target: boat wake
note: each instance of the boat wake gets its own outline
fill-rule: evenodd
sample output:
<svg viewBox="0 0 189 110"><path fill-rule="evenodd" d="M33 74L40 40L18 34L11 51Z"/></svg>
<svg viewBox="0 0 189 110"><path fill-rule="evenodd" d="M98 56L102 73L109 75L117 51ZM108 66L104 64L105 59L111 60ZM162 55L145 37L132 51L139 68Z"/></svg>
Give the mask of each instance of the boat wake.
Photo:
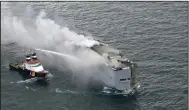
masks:
<svg viewBox="0 0 189 110"><path fill-rule="evenodd" d="M46 77L49 81L50 80L54 77L50 72L46 75Z"/></svg>
<svg viewBox="0 0 189 110"><path fill-rule="evenodd" d="M35 92L39 89L41 88L35 89L34 88L27 86L24 87L28 90L30 90Z"/></svg>
<svg viewBox="0 0 189 110"><path fill-rule="evenodd" d="M20 84L25 83L23 84L33 83L37 81L37 78L35 76L34 78L26 79L27 80L22 80L14 82L9 82L12 84ZM54 76L50 73L48 73L46 77L47 77L47 80L51 80Z"/></svg>
<svg viewBox="0 0 189 110"><path fill-rule="evenodd" d="M101 92L102 94L109 95L124 95L122 96L134 95L136 92L140 87L140 86L141 85L137 84L135 89L131 89L122 91L116 90L112 88L108 87L104 87L102 91Z"/></svg>
<svg viewBox="0 0 189 110"><path fill-rule="evenodd" d="M103 95L118 96L130 96L135 95L135 94L137 91L138 89L139 91L140 85L138 84L135 89L131 90L130 88L130 90L120 91L107 87L104 87L102 91L94 91L96 92L88 91L75 91L67 89L68 90L62 90L59 88L58 88L51 90L57 93L68 94L73 94L88 95L95 95L93 94L99 95Z"/></svg>
<svg viewBox="0 0 189 110"><path fill-rule="evenodd" d="M54 91L57 93L61 93L65 94L67 93L70 94L68 93L75 94L81 94L79 92L73 91L68 89L63 91L58 88L51 90Z"/></svg>
<svg viewBox="0 0 189 110"><path fill-rule="evenodd" d="M27 83L25 84L30 83L32 83L38 80L37 79L36 77L34 78L29 79L25 80L21 80L16 82L11 82L9 83L14 84L17 83L15 84Z"/></svg>

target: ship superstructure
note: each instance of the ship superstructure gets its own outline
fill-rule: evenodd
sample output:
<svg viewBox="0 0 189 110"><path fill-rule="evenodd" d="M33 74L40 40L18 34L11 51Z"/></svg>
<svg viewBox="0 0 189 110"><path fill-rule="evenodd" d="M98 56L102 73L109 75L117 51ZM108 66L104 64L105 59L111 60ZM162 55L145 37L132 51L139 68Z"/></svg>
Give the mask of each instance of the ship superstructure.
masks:
<svg viewBox="0 0 189 110"><path fill-rule="evenodd" d="M135 71L134 73L135 64L131 61L130 61L122 55L120 51L116 49L112 48L105 44L101 43L99 44L101 45L94 45L91 49L99 54L104 57L105 61L106 61L105 63L112 72L114 74L105 77L107 77L106 79L110 81L104 81L104 83L109 82L111 82L111 85L110 83L106 84L106 85L116 89L119 90L126 90L133 89L135 84Z"/></svg>
<svg viewBox="0 0 189 110"><path fill-rule="evenodd" d="M31 71L39 72L44 71L44 69L40 62L40 59L38 59L35 52L29 54L27 54L25 60L23 64L26 70L27 69Z"/></svg>

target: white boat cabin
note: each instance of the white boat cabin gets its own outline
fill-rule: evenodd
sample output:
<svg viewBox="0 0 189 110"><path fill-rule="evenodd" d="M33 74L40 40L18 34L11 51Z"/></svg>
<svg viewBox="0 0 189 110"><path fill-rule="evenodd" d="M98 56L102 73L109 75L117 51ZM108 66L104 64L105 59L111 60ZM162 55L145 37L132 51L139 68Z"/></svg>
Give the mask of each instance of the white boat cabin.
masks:
<svg viewBox="0 0 189 110"><path fill-rule="evenodd" d="M40 59L38 59L35 52L31 54L27 54L25 60L24 65L25 69L30 70L36 72L40 72L44 70L44 69L40 62Z"/></svg>

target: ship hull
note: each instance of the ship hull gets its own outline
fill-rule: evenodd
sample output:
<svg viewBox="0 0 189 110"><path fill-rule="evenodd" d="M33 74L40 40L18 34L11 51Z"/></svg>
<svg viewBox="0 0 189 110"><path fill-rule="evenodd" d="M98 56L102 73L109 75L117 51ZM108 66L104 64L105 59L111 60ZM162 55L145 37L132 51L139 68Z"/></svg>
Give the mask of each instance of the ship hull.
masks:
<svg viewBox="0 0 189 110"><path fill-rule="evenodd" d="M33 78L36 77L38 81L39 80L46 80L46 77L47 73L44 73L31 71L22 67L22 65L21 67L22 63L18 63L12 64L13 63L9 64L9 66L10 70L19 72L25 79Z"/></svg>

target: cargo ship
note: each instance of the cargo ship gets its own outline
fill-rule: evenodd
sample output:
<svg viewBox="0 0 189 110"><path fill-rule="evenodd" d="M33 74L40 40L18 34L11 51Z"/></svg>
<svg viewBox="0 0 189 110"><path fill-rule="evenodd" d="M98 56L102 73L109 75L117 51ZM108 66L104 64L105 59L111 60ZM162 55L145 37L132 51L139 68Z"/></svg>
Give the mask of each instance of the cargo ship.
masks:
<svg viewBox="0 0 189 110"><path fill-rule="evenodd" d="M106 65L109 69L112 74L107 74L109 75L104 76L106 80L105 80L102 82L106 85L105 86L121 91L128 90L135 90L136 86L136 67L137 65L133 62L131 61L127 58L118 50L107 45L108 44L101 43L93 46L89 48L94 51L104 58L105 59L105 63Z"/></svg>

